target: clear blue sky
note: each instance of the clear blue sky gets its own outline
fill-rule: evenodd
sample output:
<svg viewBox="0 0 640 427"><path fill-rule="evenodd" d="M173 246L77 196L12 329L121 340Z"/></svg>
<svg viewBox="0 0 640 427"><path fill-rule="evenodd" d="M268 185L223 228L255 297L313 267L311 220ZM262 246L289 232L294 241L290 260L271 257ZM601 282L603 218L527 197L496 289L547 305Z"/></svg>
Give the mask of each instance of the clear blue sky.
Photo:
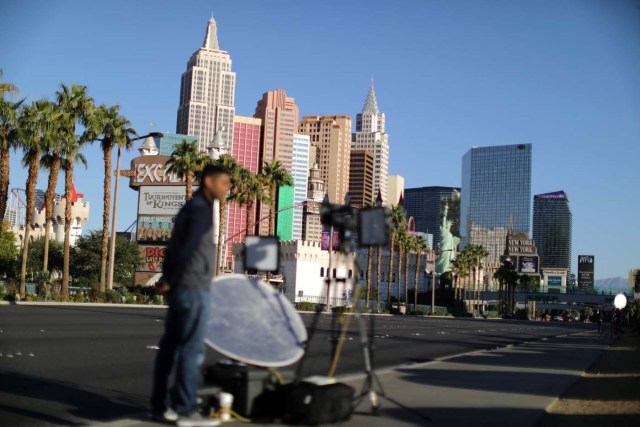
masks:
<svg viewBox="0 0 640 427"><path fill-rule="evenodd" d="M85 84L97 103L118 104L140 133L149 131L149 122L157 122L157 130L175 132L180 76L189 57L201 45L207 21L213 12L217 21L221 48L231 53L237 78L236 113L250 116L262 92L282 87L295 98L303 114L347 114L354 116L361 109L373 74L379 105L386 114L391 147L390 172L405 176L407 186L461 185L461 156L472 146L533 143L533 194L564 189L569 194L574 220L573 254L595 254L597 278L626 276L629 268L640 267L640 29L640 3L632 0L498 1L257 1L112 1L104 2L3 0L0 4L0 67L4 69L4 80L15 83L26 98L52 97L60 82ZM77 188L92 205L89 229L100 228L102 207L102 165L99 151L94 147L86 149L90 169L76 172ZM122 180L120 230L135 219L136 195ZM11 186L23 187L26 174L12 159ZM138 152L126 155L125 165Z"/></svg>

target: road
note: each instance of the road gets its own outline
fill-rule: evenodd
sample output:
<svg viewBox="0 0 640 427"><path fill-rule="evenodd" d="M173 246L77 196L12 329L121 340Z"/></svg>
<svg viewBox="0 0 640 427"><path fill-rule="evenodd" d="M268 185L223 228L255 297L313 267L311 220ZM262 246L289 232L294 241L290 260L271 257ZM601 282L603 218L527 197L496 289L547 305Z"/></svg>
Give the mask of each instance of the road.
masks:
<svg viewBox="0 0 640 427"><path fill-rule="evenodd" d="M148 308L21 305L2 305L0 311L0 424L13 426L40 425L81 425L115 419L146 410L151 388L151 374L157 343L162 332L164 308ZM493 348L588 330L593 326L577 323L548 323L502 320L445 319L375 316L376 351L375 360L377 368L424 362L440 357L482 349ZM305 373L326 374L331 346L331 316L323 316L311 345ZM356 373L363 368L356 325L354 321L345 340L338 374ZM207 364L220 357L210 350L207 355ZM303 315L305 322L310 325L312 315Z"/></svg>

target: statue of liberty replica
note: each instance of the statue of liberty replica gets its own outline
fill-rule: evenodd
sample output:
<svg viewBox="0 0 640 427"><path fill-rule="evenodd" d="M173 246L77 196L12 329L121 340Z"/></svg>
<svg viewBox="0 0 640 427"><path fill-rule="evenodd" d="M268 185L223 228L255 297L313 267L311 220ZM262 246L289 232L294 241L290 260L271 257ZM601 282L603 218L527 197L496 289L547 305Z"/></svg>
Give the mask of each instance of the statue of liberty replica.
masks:
<svg viewBox="0 0 640 427"><path fill-rule="evenodd" d="M453 235L451 231L452 221L447 218L448 214L448 204L445 203L440 226L440 240L437 260L436 261L436 273L439 275L451 271L451 263L456 257L456 252L458 245L460 242L460 238Z"/></svg>

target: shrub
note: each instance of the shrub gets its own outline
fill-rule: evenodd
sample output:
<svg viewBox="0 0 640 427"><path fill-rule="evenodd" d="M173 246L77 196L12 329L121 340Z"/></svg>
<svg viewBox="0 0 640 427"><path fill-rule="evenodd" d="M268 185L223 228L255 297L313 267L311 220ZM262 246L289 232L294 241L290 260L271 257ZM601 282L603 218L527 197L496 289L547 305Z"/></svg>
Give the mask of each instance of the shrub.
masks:
<svg viewBox="0 0 640 427"><path fill-rule="evenodd" d="M80 303L85 301L85 299L84 295L82 291L77 291L73 296L73 302L75 302Z"/></svg>
<svg viewBox="0 0 640 427"><path fill-rule="evenodd" d="M296 306L297 310L302 311L315 311L316 309L316 304L309 302L300 302L296 304Z"/></svg>
<svg viewBox="0 0 640 427"><path fill-rule="evenodd" d="M24 299L24 301L29 302L33 302L38 300L37 295L27 294Z"/></svg>
<svg viewBox="0 0 640 427"><path fill-rule="evenodd" d="M105 296L104 298L106 303L119 303L123 302L121 300L122 296L118 291L114 290L107 289L105 292Z"/></svg>
<svg viewBox="0 0 640 427"><path fill-rule="evenodd" d="M332 307L331 311L334 313L344 313L348 312L349 308L345 306L335 306L337 307Z"/></svg>

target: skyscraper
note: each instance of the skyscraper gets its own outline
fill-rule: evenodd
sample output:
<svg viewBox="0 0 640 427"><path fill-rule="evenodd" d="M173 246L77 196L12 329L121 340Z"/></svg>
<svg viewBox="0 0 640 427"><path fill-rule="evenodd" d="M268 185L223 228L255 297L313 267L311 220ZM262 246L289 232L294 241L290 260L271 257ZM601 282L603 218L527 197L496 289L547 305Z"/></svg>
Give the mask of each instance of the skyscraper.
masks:
<svg viewBox="0 0 640 427"><path fill-rule="evenodd" d="M300 133L310 136L311 149L316 151L309 156L318 164L320 175L325 184L325 188L331 203L344 203L344 198L349 188L349 176L351 121L350 116L338 115L336 116L304 116L300 124Z"/></svg>
<svg viewBox="0 0 640 427"><path fill-rule="evenodd" d="M532 148L531 144L511 145L472 148L463 156L462 169L462 184L460 214L461 248L471 244L481 245L490 253L486 261L491 267L497 266L500 261L500 256L504 254L507 233L510 229L515 233L525 233L530 236L531 212L531 166Z"/></svg>
<svg viewBox="0 0 640 427"><path fill-rule="evenodd" d="M325 193L324 182L320 175L320 171L317 164L313 164L309 171L307 199L303 209L303 217L302 240L319 242L321 241L322 227L320 217L320 204L322 203Z"/></svg>
<svg viewBox="0 0 640 427"><path fill-rule="evenodd" d="M460 192L459 188L452 187L430 186L431 187L411 188L404 189L404 208L407 217L413 217L415 222L417 232L428 233L433 235L433 246L437 251L440 240L440 230L443 202L447 203L449 207L449 216L452 220L453 224L451 230L454 235L458 236L459 232L459 210L457 206L459 202ZM457 218L453 213L458 212Z"/></svg>
<svg viewBox="0 0 640 427"><path fill-rule="evenodd" d="M180 143L184 140L186 140L190 143L197 140L196 137L187 135L171 133L167 132L163 132L163 137L154 137L155 144L159 151L158 155L171 156L174 150L176 145Z"/></svg>
<svg viewBox="0 0 640 427"><path fill-rule="evenodd" d="M234 99L235 95L235 83L236 75L231 69L232 62L229 54L219 48L216 23L212 16L208 23L203 45L192 55L187 64L187 70L182 74L176 132L180 134L191 135L197 137L200 150L205 151L213 139L216 132L221 132L223 142L229 153L233 142L233 121L235 113Z"/></svg>
<svg viewBox="0 0 640 427"><path fill-rule="evenodd" d="M545 269L563 269L570 270L571 264L572 220L572 215L567 194L563 191L534 195L533 214L533 235L540 258L540 268Z"/></svg>
<svg viewBox="0 0 640 427"><path fill-rule="evenodd" d="M262 97L258 102L255 111L254 117L261 119L263 124L262 133L262 147L260 161L260 169L267 162L278 160L286 171L292 174L293 142L294 133L298 130L299 118L299 110L293 98L286 95L285 89L276 89L276 90L264 93ZM268 221L264 221L259 224L260 234L268 235ZM268 207L264 204L260 209L260 217L268 217L269 213Z"/></svg>
<svg viewBox="0 0 640 427"><path fill-rule="evenodd" d="M349 193L351 206L357 208L361 208L374 201L373 184L374 160L371 152L366 150L351 150L351 155L349 171Z"/></svg>
<svg viewBox="0 0 640 427"><path fill-rule="evenodd" d="M388 199L388 174L389 152L388 134L385 131L385 114L379 111L376 97L372 80L366 100L361 113L356 115L356 131L352 136L352 141L351 148L357 150L366 150L371 151L374 157L374 195L380 190L383 199L390 204L397 204L398 200L393 201Z"/></svg>
<svg viewBox="0 0 640 427"><path fill-rule="evenodd" d="M310 142L310 138L306 135L294 134L293 139L293 148L292 175L294 182L294 199L293 220L293 227L292 240L299 240L302 238L303 204L307 198L309 168L312 166L309 164Z"/></svg>
<svg viewBox="0 0 640 427"><path fill-rule="evenodd" d="M388 177L387 192L389 200L389 205L397 205L399 202L401 197L403 197L405 189L404 186L404 178L399 175L393 175Z"/></svg>
<svg viewBox="0 0 640 427"><path fill-rule="evenodd" d="M259 170L259 163L262 121L259 119L241 116L234 116L234 131L233 135L234 141L232 146L231 155L238 163L255 175ZM243 242L246 236L247 220L247 208L245 205L241 206L234 202L230 202L228 206L227 232L228 240L226 256L227 264L231 263L233 255L232 253L233 243L238 242ZM256 206L254 205L250 214L254 223L254 230L251 234L255 234L255 218Z"/></svg>

